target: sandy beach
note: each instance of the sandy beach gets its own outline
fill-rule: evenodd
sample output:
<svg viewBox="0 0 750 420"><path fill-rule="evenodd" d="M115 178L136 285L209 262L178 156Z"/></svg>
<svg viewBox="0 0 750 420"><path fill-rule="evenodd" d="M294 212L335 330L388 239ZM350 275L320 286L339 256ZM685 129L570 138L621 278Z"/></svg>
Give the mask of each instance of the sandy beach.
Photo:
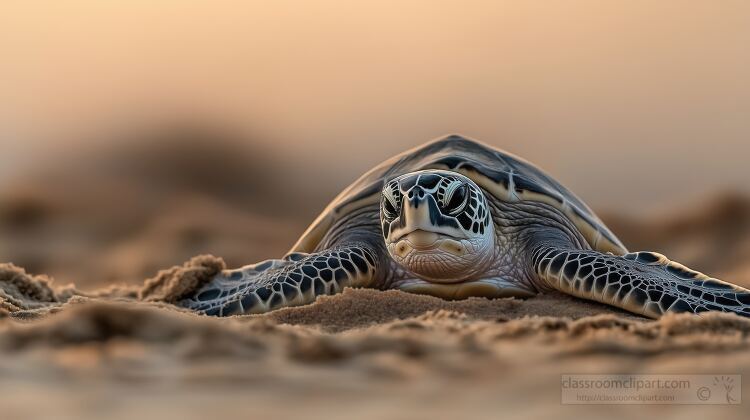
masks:
<svg viewBox="0 0 750 420"><path fill-rule="evenodd" d="M665 406L564 406L560 404L560 374L621 374L749 374L750 321L735 316L719 314L669 316L657 321L649 321L563 296L544 296L523 301L474 299L452 302L399 292L347 289L342 295L321 298L313 305L278 310L262 316L242 316L223 319L197 316L164 304L148 304L129 299L76 298L48 313L18 311L4 317L0 331L2 407L7 418L205 418L218 415L235 417L326 418L538 418L552 415L573 418L630 417L642 412L661 416ZM670 417L703 418L716 414L716 406L670 406ZM741 405L721 408L722 418L745 418Z"/></svg>
<svg viewBox="0 0 750 420"><path fill-rule="evenodd" d="M561 374L750 374L750 321L728 314L670 315L655 322L605 306L554 293L527 299L473 299L453 301L395 291L348 289L341 295L320 297L314 304L277 310L267 314L216 318L196 315L167 302L202 275L209 274L227 265L221 258L203 255L138 282L81 281L86 287L59 284L46 276L28 274L21 268L6 263L0 270L0 401L7 418L206 418L210 417L351 418L536 418L554 416L570 418L630 417L644 413L675 418L706 418L720 411L723 418L745 418L742 406L689 406L561 405ZM629 243L653 243L700 266L702 256L729 240L733 252L715 253L712 267L737 284L750 285L745 257L736 253L750 249L735 229L747 229L747 200L733 195L665 222L610 217L613 228L631 234L623 238ZM699 244L706 251L690 261L691 244ZM739 217L716 219L714 214L735 214ZM185 249L176 242L169 251ZM687 225L694 227L686 232L677 228ZM134 258L133 265L146 264Z"/></svg>
<svg viewBox="0 0 750 420"><path fill-rule="evenodd" d="M272 212L248 197L218 187L243 172L241 161L228 177L184 183L202 158L209 167L233 152L221 149L212 160L202 147L112 153L112 165L100 154L106 170L93 180L66 168L57 177L27 178L0 193L0 219L3 253L12 263L0 265L0 403L3 419L262 418L475 418L629 418L645 414L669 418L746 418L742 406L648 405L561 405L561 374L750 374L750 321L727 314L679 315L651 321L610 307L557 294L518 299L448 301L396 291L346 289L342 295L320 297L314 304L257 315L214 318L196 315L169 303L223 267L234 267L283 254L326 198L324 194L310 208L297 206L294 213ZM750 201L742 194L721 194L650 217L607 212L601 215L631 250L650 249L712 275L748 287L750 283ZM283 200L284 190L266 186L269 202ZM137 158L140 167L125 158L145 155L153 161ZM113 168L134 166L132 171L109 172Z"/></svg>

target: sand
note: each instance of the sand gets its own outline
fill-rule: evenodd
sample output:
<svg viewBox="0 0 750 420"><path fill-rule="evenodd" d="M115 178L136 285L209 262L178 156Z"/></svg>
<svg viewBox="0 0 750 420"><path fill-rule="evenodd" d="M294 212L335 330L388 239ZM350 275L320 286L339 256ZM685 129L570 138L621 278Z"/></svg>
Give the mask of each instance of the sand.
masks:
<svg viewBox="0 0 750 420"><path fill-rule="evenodd" d="M267 314L221 318L199 316L167 303L185 291L174 279L184 276L188 284L199 285L201 276L221 266L221 259L205 256L164 271L140 287L107 288L84 294L72 288L57 288L45 277L32 277L10 264L0 268L4 316L0 321L0 403L7 418L189 418L273 416L277 418L423 418L574 417L629 416L642 412L673 417L701 418L721 414L722 418L745 418L742 407L665 406L562 406L560 402L560 375L572 373L644 373L737 374L750 373L750 320L727 314L673 315L654 321L559 294L545 295L525 300L511 299L449 301L395 291L347 289L341 295L320 297L313 305L277 310Z"/></svg>

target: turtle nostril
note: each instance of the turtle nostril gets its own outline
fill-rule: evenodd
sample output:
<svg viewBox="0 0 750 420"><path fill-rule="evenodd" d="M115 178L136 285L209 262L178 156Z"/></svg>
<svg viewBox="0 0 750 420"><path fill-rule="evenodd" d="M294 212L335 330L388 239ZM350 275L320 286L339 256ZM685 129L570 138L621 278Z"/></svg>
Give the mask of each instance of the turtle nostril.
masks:
<svg viewBox="0 0 750 420"><path fill-rule="evenodd" d="M426 193L424 189L417 187L414 188L408 192L407 196L409 200L413 200L416 199L420 200L424 198L426 195Z"/></svg>

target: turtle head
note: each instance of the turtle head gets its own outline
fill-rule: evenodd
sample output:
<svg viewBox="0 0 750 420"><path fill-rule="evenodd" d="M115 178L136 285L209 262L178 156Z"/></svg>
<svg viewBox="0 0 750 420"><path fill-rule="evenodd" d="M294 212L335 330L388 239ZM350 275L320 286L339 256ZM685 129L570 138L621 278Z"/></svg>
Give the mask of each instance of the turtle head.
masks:
<svg viewBox="0 0 750 420"><path fill-rule="evenodd" d="M388 251L395 261L422 279L436 283L455 283L469 279L482 272L490 261L494 250L494 229L487 202L483 192L472 180L455 172L439 170L425 170L402 175L386 183L383 189L380 204L380 217L383 234Z"/></svg>

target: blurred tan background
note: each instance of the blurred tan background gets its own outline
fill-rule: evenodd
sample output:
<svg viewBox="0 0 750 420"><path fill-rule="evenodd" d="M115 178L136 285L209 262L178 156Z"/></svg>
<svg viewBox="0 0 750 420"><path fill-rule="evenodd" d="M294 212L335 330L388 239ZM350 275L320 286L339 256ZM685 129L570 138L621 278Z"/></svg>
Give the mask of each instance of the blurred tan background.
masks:
<svg viewBox="0 0 750 420"><path fill-rule="evenodd" d="M281 255L322 208L341 189L373 165L405 149L446 133L460 133L513 152L543 167L600 212L631 249L655 249L712 274L750 272L747 185L750 125L750 3L743 1L422 1L400 2L276 1L8 1L0 7L0 259L86 287L109 282L135 282L199 253L215 253L235 266Z"/></svg>

